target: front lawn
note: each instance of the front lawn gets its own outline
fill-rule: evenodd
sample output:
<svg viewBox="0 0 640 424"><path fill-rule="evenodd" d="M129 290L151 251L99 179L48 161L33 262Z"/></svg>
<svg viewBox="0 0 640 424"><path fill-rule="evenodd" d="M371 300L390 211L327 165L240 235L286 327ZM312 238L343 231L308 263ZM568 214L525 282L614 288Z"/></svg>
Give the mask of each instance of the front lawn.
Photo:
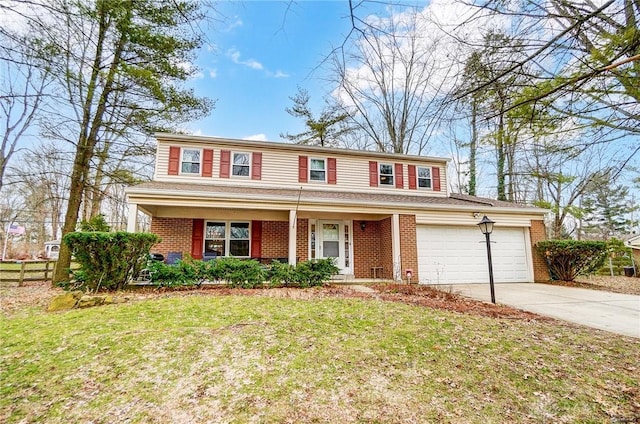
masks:
<svg viewBox="0 0 640 424"><path fill-rule="evenodd" d="M315 295L325 289L310 289L299 299L271 296L218 296L215 290L141 300L125 304L48 314L40 308L22 307L0 316L0 422L153 422L292 422L461 422L494 423L511 422L633 422L640 419L640 344L637 340L589 329L532 319L498 319L372 299L338 298Z"/></svg>

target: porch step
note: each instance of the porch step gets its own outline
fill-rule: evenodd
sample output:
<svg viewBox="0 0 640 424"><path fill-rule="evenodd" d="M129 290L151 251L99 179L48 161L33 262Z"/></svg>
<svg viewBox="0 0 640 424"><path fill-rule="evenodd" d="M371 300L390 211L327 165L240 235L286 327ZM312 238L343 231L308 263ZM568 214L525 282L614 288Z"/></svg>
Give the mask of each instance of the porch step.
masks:
<svg viewBox="0 0 640 424"><path fill-rule="evenodd" d="M339 274L331 276L330 281L335 282L346 282L353 281L356 277L352 274Z"/></svg>

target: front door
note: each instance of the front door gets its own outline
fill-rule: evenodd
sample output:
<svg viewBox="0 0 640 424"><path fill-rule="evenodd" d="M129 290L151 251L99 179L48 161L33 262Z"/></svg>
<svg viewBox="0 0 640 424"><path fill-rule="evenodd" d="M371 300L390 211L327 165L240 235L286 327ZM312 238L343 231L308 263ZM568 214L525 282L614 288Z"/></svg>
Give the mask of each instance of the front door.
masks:
<svg viewBox="0 0 640 424"><path fill-rule="evenodd" d="M315 251L315 258L334 258L336 266L340 269L341 274L352 274L350 244L351 237L350 230L351 224L343 221L323 221L319 220L315 226L315 233L310 236L315 237L317 242L311 244Z"/></svg>

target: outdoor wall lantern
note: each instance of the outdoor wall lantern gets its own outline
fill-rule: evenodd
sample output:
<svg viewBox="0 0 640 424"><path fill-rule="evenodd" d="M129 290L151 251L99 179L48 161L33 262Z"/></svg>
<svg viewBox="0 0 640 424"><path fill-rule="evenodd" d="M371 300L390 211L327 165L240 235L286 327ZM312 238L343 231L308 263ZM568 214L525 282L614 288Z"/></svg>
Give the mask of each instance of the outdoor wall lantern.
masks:
<svg viewBox="0 0 640 424"><path fill-rule="evenodd" d="M482 232L485 236L489 271L490 286L491 298L492 303L495 304L494 278L493 277L492 261L490 243L490 234L492 233L494 224L495 222L491 220L485 215L484 215L481 221L477 224Z"/></svg>
<svg viewBox="0 0 640 424"><path fill-rule="evenodd" d="M366 221L361 221L360 224L361 229L363 232L366 228Z"/></svg>

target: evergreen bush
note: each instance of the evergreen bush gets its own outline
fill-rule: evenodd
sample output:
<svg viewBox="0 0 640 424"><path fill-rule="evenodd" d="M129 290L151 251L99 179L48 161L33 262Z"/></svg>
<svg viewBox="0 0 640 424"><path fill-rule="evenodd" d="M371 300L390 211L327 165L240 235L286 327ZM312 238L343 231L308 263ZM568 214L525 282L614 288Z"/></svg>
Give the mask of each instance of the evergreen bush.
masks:
<svg viewBox="0 0 640 424"><path fill-rule="evenodd" d="M63 240L69 247L76 260L80 265L80 270L73 273L78 276L76 280L81 290L95 292L101 289L106 290L120 290L147 265L150 248L160 240L155 234L145 233L111 232L93 232L73 232L64 236Z"/></svg>
<svg viewBox="0 0 640 424"><path fill-rule="evenodd" d="M599 241L555 240L539 241L536 246L538 251L546 260L551 278L555 280L572 281L579 275L585 275L593 273L602 266L607 257L608 252L606 243Z"/></svg>

